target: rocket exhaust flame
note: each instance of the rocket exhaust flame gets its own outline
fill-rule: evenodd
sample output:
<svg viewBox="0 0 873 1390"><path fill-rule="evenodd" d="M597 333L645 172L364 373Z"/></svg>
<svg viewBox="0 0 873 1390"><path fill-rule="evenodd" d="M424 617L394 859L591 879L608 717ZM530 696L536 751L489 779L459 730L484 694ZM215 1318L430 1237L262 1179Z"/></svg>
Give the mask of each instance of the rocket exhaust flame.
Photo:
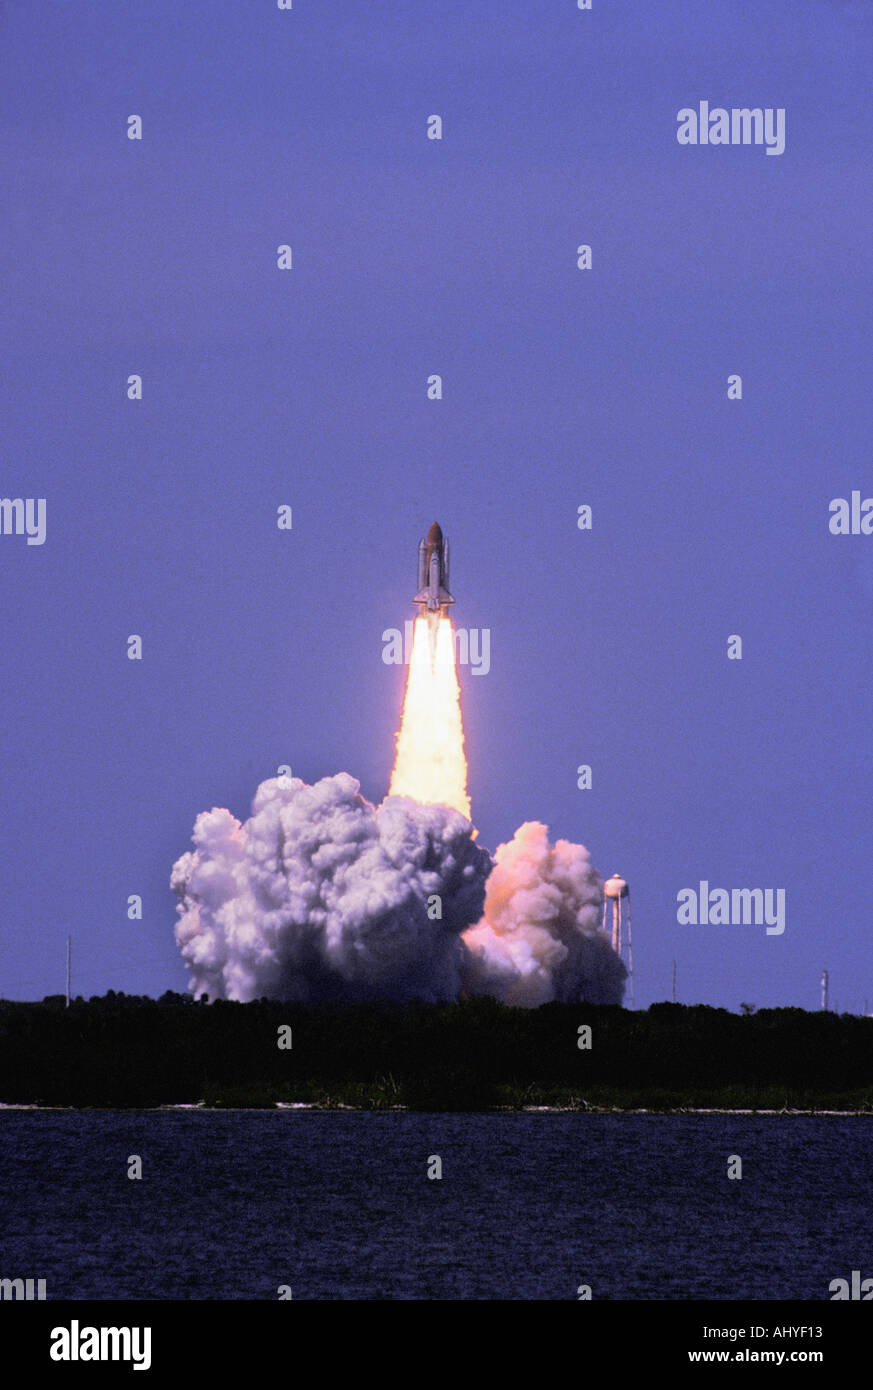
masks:
<svg viewBox="0 0 873 1390"><path fill-rule="evenodd" d="M395 763L388 796L405 796L423 804L440 804L452 807L470 820L471 808L467 788L467 773L452 621L435 611L415 620L411 657L400 728L397 738Z"/></svg>
<svg viewBox="0 0 873 1390"><path fill-rule="evenodd" d="M449 590L449 547L438 523L434 522L419 547L417 591L414 600L421 615L415 620L412 651L389 796L406 796L421 804L444 804L471 818L458 679L455 664L454 634L447 606L455 602Z"/></svg>

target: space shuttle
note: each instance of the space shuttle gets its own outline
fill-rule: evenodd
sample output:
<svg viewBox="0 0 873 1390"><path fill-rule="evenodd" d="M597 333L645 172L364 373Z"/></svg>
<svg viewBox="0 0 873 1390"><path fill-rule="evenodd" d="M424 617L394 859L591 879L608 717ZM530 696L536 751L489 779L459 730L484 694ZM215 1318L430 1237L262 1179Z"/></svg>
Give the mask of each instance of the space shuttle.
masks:
<svg viewBox="0 0 873 1390"><path fill-rule="evenodd" d="M419 547L418 572L418 590L413 601L418 605L421 614L436 613L447 616L448 605L455 602L448 588L449 578L449 543L444 539L439 523L433 522L426 537L421 540Z"/></svg>

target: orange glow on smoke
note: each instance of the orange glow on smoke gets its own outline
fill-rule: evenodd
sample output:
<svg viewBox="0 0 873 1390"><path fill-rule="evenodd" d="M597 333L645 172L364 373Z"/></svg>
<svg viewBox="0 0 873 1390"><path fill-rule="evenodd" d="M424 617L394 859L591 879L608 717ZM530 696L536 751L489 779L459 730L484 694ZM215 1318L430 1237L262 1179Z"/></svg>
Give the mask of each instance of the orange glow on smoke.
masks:
<svg viewBox="0 0 873 1390"><path fill-rule="evenodd" d="M421 803L437 803L453 807L469 819L471 810L467 789L467 772L453 630L450 617L435 615L431 618L419 617L414 622L413 646L389 796L408 796Z"/></svg>

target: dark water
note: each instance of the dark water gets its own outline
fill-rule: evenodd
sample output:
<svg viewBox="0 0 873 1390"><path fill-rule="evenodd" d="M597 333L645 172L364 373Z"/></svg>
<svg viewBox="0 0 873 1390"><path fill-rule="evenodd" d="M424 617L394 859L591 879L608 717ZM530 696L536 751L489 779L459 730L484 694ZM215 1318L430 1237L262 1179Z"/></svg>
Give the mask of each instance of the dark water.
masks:
<svg viewBox="0 0 873 1390"><path fill-rule="evenodd" d="M48 1298L157 1299L276 1299L278 1285L290 1285L295 1299L574 1299L578 1284L590 1284L595 1299L826 1299L831 1278L873 1275L870 1199L873 1170L873 1120L861 1117L616 1116L549 1114L455 1115L289 1112L38 1112L0 1111L0 1277L46 1278ZM126 1177L130 1154L143 1158L143 1181ZM730 1154L743 1158L743 1180L727 1180ZM442 1157L442 1180L426 1177L429 1155Z"/></svg>

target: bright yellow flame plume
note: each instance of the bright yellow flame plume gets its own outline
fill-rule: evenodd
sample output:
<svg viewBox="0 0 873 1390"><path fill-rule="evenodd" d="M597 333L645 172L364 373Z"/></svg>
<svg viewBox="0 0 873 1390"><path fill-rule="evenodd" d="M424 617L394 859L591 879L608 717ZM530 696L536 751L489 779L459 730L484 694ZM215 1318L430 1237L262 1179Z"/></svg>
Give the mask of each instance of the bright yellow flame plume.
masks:
<svg viewBox="0 0 873 1390"><path fill-rule="evenodd" d="M450 617L435 615L431 617L417 617L414 625L413 644L394 768L388 795L409 797L421 803L449 805L471 819L459 687L455 663L454 635Z"/></svg>

